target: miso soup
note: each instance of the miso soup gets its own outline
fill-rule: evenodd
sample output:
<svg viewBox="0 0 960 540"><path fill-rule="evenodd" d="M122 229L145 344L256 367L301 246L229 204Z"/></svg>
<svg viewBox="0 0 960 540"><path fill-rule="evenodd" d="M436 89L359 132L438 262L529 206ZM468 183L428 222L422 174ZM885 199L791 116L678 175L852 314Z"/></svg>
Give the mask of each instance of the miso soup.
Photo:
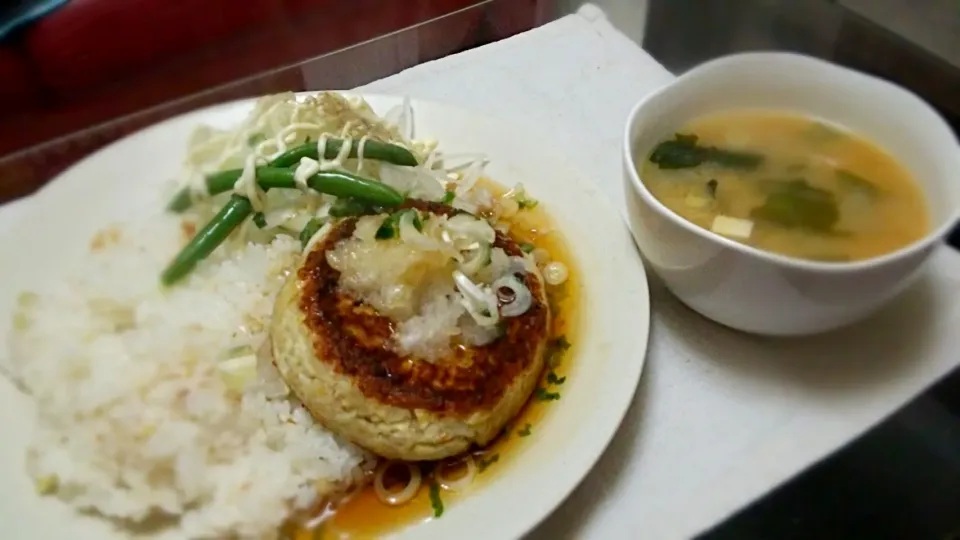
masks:
<svg viewBox="0 0 960 540"><path fill-rule="evenodd" d="M656 198L674 212L698 226L759 249L806 259L837 262L860 260L894 251L923 237L929 230L928 208L922 192L907 170L885 151L864 138L843 129L811 118L778 112L733 111L697 118L657 145L642 161L641 179Z"/></svg>

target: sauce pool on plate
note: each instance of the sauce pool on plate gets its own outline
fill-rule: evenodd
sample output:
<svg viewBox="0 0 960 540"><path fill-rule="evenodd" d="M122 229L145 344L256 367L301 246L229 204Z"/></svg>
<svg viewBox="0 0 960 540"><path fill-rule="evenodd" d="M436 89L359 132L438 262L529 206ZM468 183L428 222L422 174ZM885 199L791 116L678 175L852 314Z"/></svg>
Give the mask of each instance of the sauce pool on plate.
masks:
<svg viewBox="0 0 960 540"><path fill-rule="evenodd" d="M291 523L285 532L290 540L354 540L380 537L442 516L449 505L497 476L502 469L509 467L512 455L535 440L539 422L549 411L552 403L561 398L567 378L572 373L573 346L577 341L578 302L581 294L577 267L561 235L551 233L553 226L549 215L540 207L523 210L504 220L510 225L510 233L521 242L524 249L536 254L541 252L551 260L562 263L569 271L569 276L562 285L548 287L547 295L553 315L547 354L547 363L538 388L522 410L499 437L485 448L468 452L475 468L473 480L461 489L451 490L431 486L437 483L436 468L444 467L442 474L454 483L465 471L456 458L439 463L414 464L422 475L422 484L416 495L406 503L395 506L386 505L377 494L372 481L334 506L328 505ZM397 462L383 477L395 477L400 486L408 480L404 464ZM496 196L502 195L502 188L484 179L483 185Z"/></svg>

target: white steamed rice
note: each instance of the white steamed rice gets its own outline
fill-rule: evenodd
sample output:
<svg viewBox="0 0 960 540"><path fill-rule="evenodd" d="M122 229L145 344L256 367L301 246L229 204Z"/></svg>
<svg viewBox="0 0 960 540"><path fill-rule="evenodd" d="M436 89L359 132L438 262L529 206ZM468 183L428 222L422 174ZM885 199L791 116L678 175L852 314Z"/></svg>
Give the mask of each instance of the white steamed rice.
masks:
<svg viewBox="0 0 960 540"><path fill-rule="evenodd" d="M312 504L317 493L343 486L356 478L366 455L317 426L299 404L287 398L268 399L255 383L241 394L228 389L216 367L224 352L240 345L257 349L263 341L274 297L301 249L296 239L281 235L268 244L216 253L183 283L163 292L158 285L159 272L184 241L178 220L162 215L145 224L123 229L117 241L93 254L67 281L50 284L49 290L24 297L11 342L11 376L35 399L38 418L26 465L39 486L77 508L137 522L160 514L177 518L184 535L193 538L223 537L272 538L295 507Z"/></svg>

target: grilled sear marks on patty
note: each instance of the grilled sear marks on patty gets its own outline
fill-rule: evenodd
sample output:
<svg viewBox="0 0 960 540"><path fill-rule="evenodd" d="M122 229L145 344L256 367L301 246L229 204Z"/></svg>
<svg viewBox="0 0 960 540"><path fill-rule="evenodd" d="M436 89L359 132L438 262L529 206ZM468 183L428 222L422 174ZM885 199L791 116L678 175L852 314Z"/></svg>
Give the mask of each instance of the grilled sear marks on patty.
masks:
<svg viewBox="0 0 960 540"><path fill-rule="evenodd" d="M304 316L304 323L312 334L315 356L337 372L349 377L364 396L388 405L409 409L421 409L439 413L462 415L491 408L497 404L510 384L534 363L549 330L549 309L545 302L544 286L536 274L526 273L520 278L530 290L534 299L530 308L521 316L501 319L502 336L486 346L455 346L447 357L433 363L399 355L388 346L393 334L393 321L338 289L339 273L327 263L326 252L353 234L357 218L349 218L340 222L308 256L297 274L301 296L299 306ZM446 205L411 200L404 206L437 215L453 215L458 211ZM498 231L494 245L512 256L523 256L519 244Z"/></svg>

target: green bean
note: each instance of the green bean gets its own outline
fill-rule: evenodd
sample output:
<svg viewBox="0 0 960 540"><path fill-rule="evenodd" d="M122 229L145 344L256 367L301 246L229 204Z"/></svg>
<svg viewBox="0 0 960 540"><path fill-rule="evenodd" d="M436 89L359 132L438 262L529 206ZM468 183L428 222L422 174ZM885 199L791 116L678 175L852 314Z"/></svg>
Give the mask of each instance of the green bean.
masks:
<svg viewBox="0 0 960 540"><path fill-rule="evenodd" d="M212 253L252 212L252 205L248 198L238 195L233 195L227 203L190 241L164 270L161 275L161 283L166 286L172 285L190 273L197 264Z"/></svg>
<svg viewBox="0 0 960 540"><path fill-rule="evenodd" d="M191 240L162 273L161 280L164 285L170 285L186 276L197 264L215 250L252 212L252 205L246 197L235 194L213 219ZM346 201L340 204L343 211L357 212L357 208L398 206L405 198L394 189L377 181L341 171L324 171L307 178L307 186L318 192L333 195ZM295 178L295 171L287 168L270 166L255 168L256 180L261 189L267 190L277 188L293 189L298 187ZM206 180L208 193L214 195L228 191L233 188L243 170L230 170L209 175ZM192 203L188 187L178 193L168 206L171 211L180 212L188 208ZM396 151L379 143L374 153L389 150L396 157ZM282 155L278 160L294 151L305 151L307 144ZM328 154L335 145L328 143ZM394 147L408 153L405 148ZM380 153L381 158L388 155Z"/></svg>
<svg viewBox="0 0 960 540"><path fill-rule="evenodd" d="M416 157L408 150L402 146L376 141L365 141L364 146L364 157L397 165L416 166L417 162ZM287 151L271 161L267 167L280 168L286 168L299 163L301 158L306 157L317 160L318 150L316 143L306 143ZM242 169L232 169L208 175L205 180L208 193L212 195L225 192L231 189L242 173ZM180 190L167 206L168 210L174 212L181 212L189 208L193 203L189 187ZM332 159L336 157L343 145L343 141L339 139L328 139L324 154L325 159ZM358 144L352 144L349 157L357 158ZM258 181L264 186L258 172Z"/></svg>
<svg viewBox="0 0 960 540"><path fill-rule="evenodd" d="M163 272L161 280L164 285L170 285L187 275L197 264L215 250L252 212L252 206L248 198L235 193L230 200L210 222L196 235ZM307 179L307 186L319 192L329 194L345 200L341 205L346 210L346 205L390 207L398 205L404 201L404 197L385 184L344 172L329 171L318 173ZM283 188L295 188L294 170L269 167L261 167L256 170L258 184L264 189Z"/></svg>
<svg viewBox="0 0 960 540"><path fill-rule="evenodd" d="M403 202L403 196L388 186L377 181L341 171L326 171L318 173L307 179L307 185L316 191L342 197L349 197L382 206L395 206ZM256 168L257 183L262 189L281 188L293 189L297 187L293 170L268 166ZM233 188L242 171L238 170L230 170L207 176L207 190L210 195L216 195L228 191ZM175 212L182 212L191 206L192 202L188 188L184 188L168 205L168 210Z"/></svg>
<svg viewBox="0 0 960 540"><path fill-rule="evenodd" d="M354 199L338 198L329 210L329 216L336 218L341 218L366 214L371 212L373 208L369 205L361 202Z"/></svg>
<svg viewBox="0 0 960 540"><path fill-rule="evenodd" d="M329 171L316 174L307 180L307 185L315 191L344 198L351 198L374 206L392 207L402 204L405 199L400 193L383 183L344 172ZM293 181L292 171L284 169L271 169L266 173L278 181L284 172L288 172L290 176L290 181Z"/></svg>
<svg viewBox="0 0 960 540"><path fill-rule="evenodd" d="M416 157L407 149L398 145L372 140L366 140L363 146L363 157L371 159L404 166L414 166L418 164ZM288 150L270 162L270 166L279 167L289 167L299 163L304 156L313 159L318 159L318 144L310 142ZM328 139L325 146L324 153L324 159L335 159L343 146L344 141L340 139ZM358 158L359 140L353 140L351 146L348 158Z"/></svg>

